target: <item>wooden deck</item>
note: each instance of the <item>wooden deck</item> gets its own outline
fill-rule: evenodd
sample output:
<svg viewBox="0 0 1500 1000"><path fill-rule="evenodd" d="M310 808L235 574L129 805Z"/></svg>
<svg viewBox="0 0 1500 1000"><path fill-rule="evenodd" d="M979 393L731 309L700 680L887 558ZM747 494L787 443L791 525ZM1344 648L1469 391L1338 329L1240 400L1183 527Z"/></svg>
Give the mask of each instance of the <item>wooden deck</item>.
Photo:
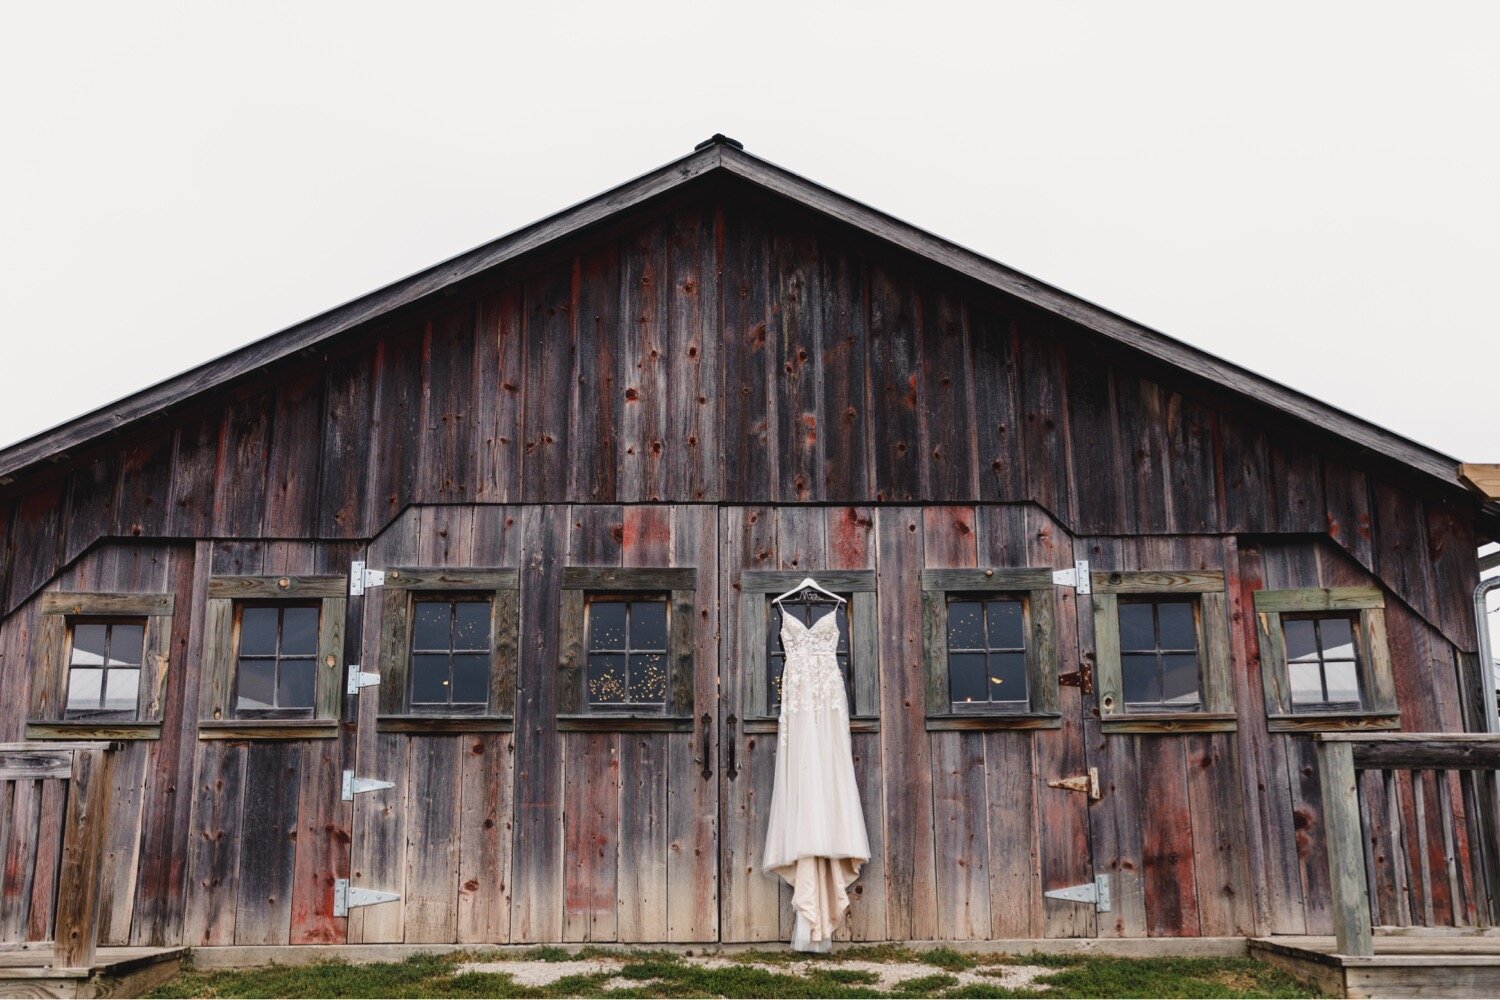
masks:
<svg viewBox="0 0 1500 1000"><path fill-rule="evenodd" d="M176 974L189 951L185 948L99 947L89 968L67 969L50 965L54 955L53 942L42 942L32 946L11 947L0 951L0 998L32 997L79 998L140 996Z"/></svg>
<svg viewBox="0 0 1500 1000"><path fill-rule="evenodd" d="M1313 983L1332 996L1349 997L1500 997L1500 935L1493 930L1467 931L1449 929L1433 932L1374 934L1374 955L1362 956L1337 954L1334 936L1278 936L1250 939L1250 956L1276 966Z"/></svg>

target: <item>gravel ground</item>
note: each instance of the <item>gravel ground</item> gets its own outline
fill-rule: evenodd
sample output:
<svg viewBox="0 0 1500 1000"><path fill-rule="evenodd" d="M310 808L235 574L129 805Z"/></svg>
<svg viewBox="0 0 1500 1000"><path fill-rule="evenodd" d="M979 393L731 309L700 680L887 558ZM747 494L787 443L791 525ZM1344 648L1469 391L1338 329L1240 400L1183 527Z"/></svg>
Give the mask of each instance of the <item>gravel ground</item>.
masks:
<svg viewBox="0 0 1500 1000"><path fill-rule="evenodd" d="M827 966L871 973L879 977L878 983L871 985L882 991L892 990L897 984L915 978L937 975L950 975L958 979L958 985L984 984L1012 989L1028 986L1049 970L1039 966L1010 965L967 971L955 971L919 962L898 962L843 961L826 963ZM455 971L461 973L494 973L510 975L517 985L532 987L547 986L566 976L609 973L619 968L629 959L596 958L553 962L532 960L475 962L460 964ZM718 956L684 957L682 962L708 969L724 969L742 965L778 974L796 975L801 967L797 965L775 965L767 963L742 963ZM628 980L606 982L604 990L641 984Z"/></svg>

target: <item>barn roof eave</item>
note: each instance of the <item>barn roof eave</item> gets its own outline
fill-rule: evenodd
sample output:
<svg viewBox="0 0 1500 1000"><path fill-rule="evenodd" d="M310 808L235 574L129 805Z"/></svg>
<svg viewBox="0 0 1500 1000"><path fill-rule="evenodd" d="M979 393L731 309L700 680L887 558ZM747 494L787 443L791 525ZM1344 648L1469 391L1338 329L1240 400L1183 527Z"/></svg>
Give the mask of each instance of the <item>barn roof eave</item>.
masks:
<svg viewBox="0 0 1500 1000"><path fill-rule="evenodd" d="M1464 489L1457 460L1227 361L1172 338L840 194L750 154L728 141L713 141L686 156L546 218L159 383L0 450L0 483L12 481L31 467L61 458L160 412L559 239L571 235L698 178L717 173L733 176L1072 322L1130 348L1319 427L1450 487Z"/></svg>

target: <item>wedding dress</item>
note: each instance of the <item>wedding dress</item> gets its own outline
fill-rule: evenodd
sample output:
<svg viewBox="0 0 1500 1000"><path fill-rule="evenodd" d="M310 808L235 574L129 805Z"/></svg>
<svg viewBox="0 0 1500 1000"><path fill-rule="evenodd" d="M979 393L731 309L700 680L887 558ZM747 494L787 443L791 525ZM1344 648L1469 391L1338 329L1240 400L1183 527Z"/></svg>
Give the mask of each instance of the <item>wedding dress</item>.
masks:
<svg viewBox="0 0 1500 1000"><path fill-rule="evenodd" d="M808 627L791 614L782 613L781 636L785 656L773 792L762 868L792 885L795 922L791 945L794 950L826 952L849 902L847 892L871 854L853 766L846 691L836 652L839 636L835 612L830 612Z"/></svg>

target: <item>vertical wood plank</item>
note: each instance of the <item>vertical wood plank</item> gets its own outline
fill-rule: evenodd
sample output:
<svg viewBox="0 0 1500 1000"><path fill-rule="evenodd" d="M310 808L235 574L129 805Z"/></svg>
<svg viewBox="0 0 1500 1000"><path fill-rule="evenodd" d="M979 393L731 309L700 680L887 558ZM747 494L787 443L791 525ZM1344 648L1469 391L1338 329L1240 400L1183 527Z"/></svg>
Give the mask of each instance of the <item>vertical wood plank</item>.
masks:
<svg viewBox="0 0 1500 1000"><path fill-rule="evenodd" d="M971 499L976 495L977 437L973 420L974 404L970 375L973 365L970 354L967 315L963 303L943 289L925 297L921 334L922 404L919 414L922 424L923 499L929 501L954 501Z"/></svg>
<svg viewBox="0 0 1500 1000"><path fill-rule="evenodd" d="M920 369L919 355L921 302L909 281L876 263L870 272L870 377L872 382L875 491L875 499L895 502L919 499L921 491Z"/></svg>
<svg viewBox="0 0 1500 1000"><path fill-rule="evenodd" d="M282 382L277 390L267 466L269 480L266 490L263 530L269 537L293 537L313 535L322 532L315 520L319 511L318 471L323 465L321 453L324 410L324 373L320 370L297 375Z"/></svg>
<svg viewBox="0 0 1500 1000"><path fill-rule="evenodd" d="M458 862L457 941L465 943L503 943L509 941L511 867L512 797L512 751L509 734L476 734L463 739L460 766L461 803L458 836Z"/></svg>
<svg viewBox="0 0 1500 1000"><path fill-rule="evenodd" d="M482 502L508 502L519 498L520 488L522 423L520 405L521 386L524 376L521 365L523 301L522 287L512 284L486 296L480 301L474 353L474 376L471 389L477 451L475 469L475 498Z"/></svg>
<svg viewBox="0 0 1500 1000"><path fill-rule="evenodd" d="M477 305L470 301L462 301L437 313L429 324L423 347L423 381L421 403L421 461L419 467L419 498L427 502L455 502L473 497L476 491L474 483L476 442L472 405L477 317Z"/></svg>
<svg viewBox="0 0 1500 1000"><path fill-rule="evenodd" d="M234 944L287 944L289 940L295 840L302 765L301 747L293 741L278 741L248 746L244 803L239 819L240 867L236 907Z"/></svg>
<svg viewBox="0 0 1500 1000"><path fill-rule="evenodd" d="M1148 932L1153 936L1195 936L1201 931L1194 864L1195 851L1185 770L1187 765L1182 741L1172 736L1138 738L1141 787L1149 790L1150 808L1141 811L1145 898Z"/></svg>
<svg viewBox="0 0 1500 1000"><path fill-rule="evenodd" d="M627 502L660 501L665 495L668 394L669 382L668 305L670 292L666 254L667 233L663 224L656 223L633 235L626 243L620 283L618 383L623 402L619 426L618 497Z"/></svg>
<svg viewBox="0 0 1500 1000"><path fill-rule="evenodd" d="M718 856L719 850L718 809L721 778L717 760L719 673L718 525L715 509L705 506L679 506L672 510L672 563L696 566L696 589L692 596L694 665L692 702L695 727L691 734L669 734L667 769L667 929L669 941L717 941L719 926Z"/></svg>
<svg viewBox="0 0 1500 1000"><path fill-rule="evenodd" d="M374 354L373 350L364 350L348 356L332 360L327 368L321 429L322 457L317 466L317 532L348 538L366 533L368 505L366 499L372 439L374 385L372 381Z"/></svg>
<svg viewBox="0 0 1500 1000"><path fill-rule="evenodd" d="M725 209L722 242L722 310L725 425L723 447L725 499L729 501L755 501L779 495L777 438L773 431L775 424L774 396L771 385L773 352L768 343L769 297L768 238L763 217L751 206L733 206Z"/></svg>
<svg viewBox="0 0 1500 1000"><path fill-rule="evenodd" d="M104 835L109 822L108 793L110 763L107 750L76 750L74 754L58 885L53 966L59 968L88 968L93 965L97 942L102 869L100 865Z"/></svg>
<svg viewBox="0 0 1500 1000"><path fill-rule="evenodd" d="M297 806L289 938L290 944L336 944L344 941L344 919L334 916L334 879L340 876L340 856L348 850L348 829L344 824L341 800L342 757L337 740L316 740L302 744L302 779Z"/></svg>
<svg viewBox="0 0 1500 1000"><path fill-rule="evenodd" d="M918 582L923 559L921 511L910 508L881 508L876 514L878 557L882 700L881 750L885 768L886 905L889 936L894 939L930 939L937 935L937 910L931 765L925 730L924 684L920 652L920 597Z"/></svg>
<svg viewBox="0 0 1500 1000"><path fill-rule="evenodd" d="M406 804L407 824L406 874L404 904L404 938L407 943L451 942L457 939L457 927L460 784L458 736L420 736L411 738L409 779Z"/></svg>
<svg viewBox="0 0 1500 1000"><path fill-rule="evenodd" d="M823 292L819 353L823 375L818 426L822 442L822 495L829 500L852 502L866 501L871 496L870 449L871 417L869 401L869 351L868 278L866 262L829 240L822 243L821 280Z"/></svg>
<svg viewBox="0 0 1500 1000"><path fill-rule="evenodd" d="M780 500L803 502L821 498L822 431L818 423L821 411L822 367L819 349L822 339L822 294L817 238L801 227L774 231L771 242L772 301L770 335L774 360L773 393L776 399Z"/></svg>
<svg viewBox="0 0 1500 1000"><path fill-rule="evenodd" d="M374 533L395 518L416 495L421 443L421 415L422 329L418 328L383 337L376 345L373 370L374 398L369 434L372 444L369 455L367 524Z"/></svg>
<svg viewBox="0 0 1500 1000"><path fill-rule="evenodd" d="M617 911L619 939L623 942L658 942L667 940L667 891L666 836L667 778L664 734L626 733L620 735L620 846Z"/></svg>
<svg viewBox="0 0 1500 1000"><path fill-rule="evenodd" d="M564 508L526 508L521 519L522 554L520 580L522 611L516 730L516 833L514 856L519 860L513 882L512 939L524 942L561 940L563 897L561 748L555 728L556 706L553 674L557 666L560 578L563 556L568 550L568 516Z"/></svg>
<svg viewBox="0 0 1500 1000"><path fill-rule="evenodd" d="M219 537L253 537L259 533L266 501L268 478L268 456L274 413L273 393L265 392L231 404L223 414L216 472L213 512L213 534Z"/></svg>
<svg viewBox="0 0 1500 1000"><path fill-rule="evenodd" d="M244 745L221 741L200 742L198 750L199 763L193 816L194 832L189 867L189 885L184 922L184 941L191 945L233 945L239 881L239 855L243 837L239 826L243 801L247 751Z"/></svg>
<svg viewBox="0 0 1500 1000"><path fill-rule="evenodd" d="M619 243L610 242L586 252L580 260L577 329L578 346L575 356L569 439L576 442L569 460L570 499L592 502L608 502L616 499L619 462L618 443L625 389L620 380L616 358L620 351L621 313L621 260ZM520 381L520 373L512 373L512 378Z"/></svg>

